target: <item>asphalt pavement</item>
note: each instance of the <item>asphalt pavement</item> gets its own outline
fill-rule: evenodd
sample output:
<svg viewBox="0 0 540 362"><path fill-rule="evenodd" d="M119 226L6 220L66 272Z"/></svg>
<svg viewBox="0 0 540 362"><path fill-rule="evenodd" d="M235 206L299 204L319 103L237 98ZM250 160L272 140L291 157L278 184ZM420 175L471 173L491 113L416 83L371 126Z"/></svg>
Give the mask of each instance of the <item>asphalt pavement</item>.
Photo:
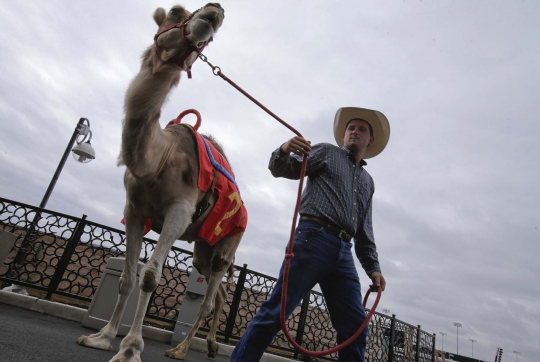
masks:
<svg viewBox="0 0 540 362"><path fill-rule="evenodd" d="M80 323L73 321L57 318L34 311L0 303L0 362L58 362L62 361L87 362L107 362L115 355L119 348L122 337L117 337L112 343L113 351L105 351L79 346L76 342L80 335L95 333L95 331L82 327ZM143 362L168 362L175 361L163 355L168 348L172 348L168 344L145 339L145 348L141 355ZM210 361L221 362L229 361L229 357L219 355L212 359L202 352L190 350L185 361L194 362Z"/></svg>

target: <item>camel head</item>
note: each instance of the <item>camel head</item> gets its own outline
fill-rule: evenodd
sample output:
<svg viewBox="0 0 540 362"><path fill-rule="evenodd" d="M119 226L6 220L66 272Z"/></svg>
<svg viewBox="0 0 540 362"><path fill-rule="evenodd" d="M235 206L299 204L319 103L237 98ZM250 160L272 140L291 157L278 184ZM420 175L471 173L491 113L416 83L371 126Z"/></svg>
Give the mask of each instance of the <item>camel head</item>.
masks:
<svg viewBox="0 0 540 362"><path fill-rule="evenodd" d="M170 61L175 62L183 68L189 67L196 58L196 54L191 54L195 45L200 51L212 40L214 35L222 25L224 17L224 10L219 3L209 3L192 14L180 5L173 6L167 14L163 8L158 8L154 13L153 17L158 27L158 31L155 38L155 48L160 54L160 58L166 62Z"/></svg>

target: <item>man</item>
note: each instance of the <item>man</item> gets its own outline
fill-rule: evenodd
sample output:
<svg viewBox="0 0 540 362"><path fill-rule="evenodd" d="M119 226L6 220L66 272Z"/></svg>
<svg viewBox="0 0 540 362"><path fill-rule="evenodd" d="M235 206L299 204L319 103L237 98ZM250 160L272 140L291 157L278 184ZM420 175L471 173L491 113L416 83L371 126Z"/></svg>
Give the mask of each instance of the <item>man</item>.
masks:
<svg viewBox="0 0 540 362"><path fill-rule="evenodd" d="M342 343L356 332L365 319L366 315L363 307L359 278L353 261L351 238L355 241L355 252L363 268L375 286L380 286L384 291L386 283L379 265L371 222L374 185L372 178L364 168L366 159L378 155L386 147L390 131L388 121L382 113L367 109L348 107L338 109L334 122L334 136L339 147L325 143L312 146L310 142L301 137L294 137L272 153L269 168L273 176L299 180L303 155L309 155L306 173L308 180L302 195L299 224L296 230L288 283L286 315L290 315L307 293L318 283L324 296L333 326L337 330L337 343ZM250 323L231 356L231 362L258 361L281 327L280 314L283 270L282 266L277 283L270 296ZM364 361L367 328L356 340L339 352L339 361Z"/></svg>

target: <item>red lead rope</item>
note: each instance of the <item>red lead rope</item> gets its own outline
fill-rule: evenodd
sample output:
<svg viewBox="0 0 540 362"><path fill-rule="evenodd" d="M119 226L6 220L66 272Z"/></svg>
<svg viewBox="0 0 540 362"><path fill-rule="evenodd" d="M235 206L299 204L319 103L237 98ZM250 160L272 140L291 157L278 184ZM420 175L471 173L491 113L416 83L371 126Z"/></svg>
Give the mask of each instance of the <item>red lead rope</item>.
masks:
<svg viewBox="0 0 540 362"><path fill-rule="evenodd" d="M356 333L344 342L330 349L322 351L310 351L305 349L296 343L288 331L286 324L286 303L288 279L290 266L290 262L293 256L293 245L298 213L299 212L303 182L306 173L307 157L305 154L303 158L296 204L287 251L284 268L280 313L281 324L283 332L290 343L299 351L304 354L312 356L322 356L330 354L342 349L354 341L362 333L369 322L377 306L381 296L382 291L380 285L378 288L378 294L375 301L366 318ZM219 76L256 104L279 122L301 138L302 136L299 132L268 109L222 73L219 67L216 67L207 61L206 57L199 53L199 57L211 67L215 75ZM372 287L371 285L363 300L364 308L371 291Z"/></svg>
<svg viewBox="0 0 540 362"><path fill-rule="evenodd" d="M301 197L303 186L303 180L305 176L307 161L307 156L304 154L303 159L296 205L291 230L290 237L287 248L287 253L285 256L285 260L280 311L280 318L282 329L289 342L299 351L304 354L312 356L322 356L330 354L340 350L349 345L360 336L369 322L377 306L381 296L381 286L378 287L378 294L375 302L373 306L370 310L364 321L355 334L341 344L327 350L319 351L309 351L300 346L292 337L287 329L286 320L286 308L288 281L291 260L294 256L293 251L293 245L295 232L295 228L300 205ZM363 302L364 308L371 291L371 285L364 298Z"/></svg>

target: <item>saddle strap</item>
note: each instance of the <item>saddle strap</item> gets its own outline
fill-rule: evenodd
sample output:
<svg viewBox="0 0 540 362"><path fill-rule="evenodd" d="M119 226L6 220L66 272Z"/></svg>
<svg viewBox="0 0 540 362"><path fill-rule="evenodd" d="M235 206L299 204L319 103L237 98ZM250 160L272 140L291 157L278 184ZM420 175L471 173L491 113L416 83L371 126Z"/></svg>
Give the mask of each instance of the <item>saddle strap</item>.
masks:
<svg viewBox="0 0 540 362"><path fill-rule="evenodd" d="M192 222L194 222L207 210L210 205L208 201L213 193L214 193L214 191L218 176L218 171L214 169L213 174L214 172L214 177L210 188L205 194L202 200L197 204L195 213L192 216Z"/></svg>

